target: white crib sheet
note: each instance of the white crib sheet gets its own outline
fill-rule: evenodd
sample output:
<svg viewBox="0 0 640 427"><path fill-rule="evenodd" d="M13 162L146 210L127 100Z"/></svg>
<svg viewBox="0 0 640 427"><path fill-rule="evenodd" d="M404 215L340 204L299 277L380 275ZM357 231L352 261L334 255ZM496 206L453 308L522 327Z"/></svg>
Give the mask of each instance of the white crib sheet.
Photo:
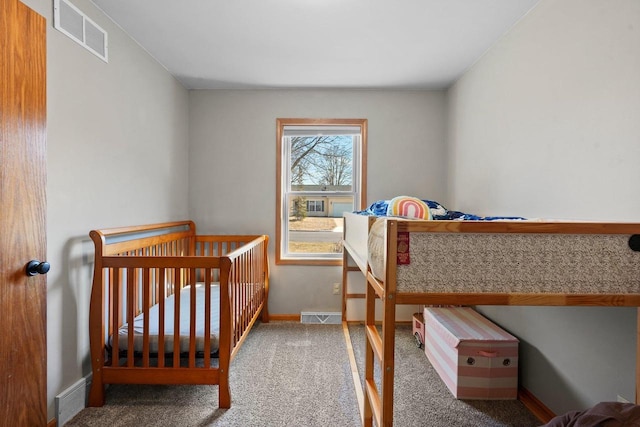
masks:
<svg viewBox="0 0 640 427"><path fill-rule="evenodd" d="M180 352L189 352L191 296L191 287L187 286L180 291ZM204 348L205 311L205 285L196 283L196 319L195 323L196 351L202 352ZM211 288L210 300L211 298L210 316L211 352L217 352L219 345L218 339L219 333L219 325L220 291L219 284L215 283ZM175 296L172 295L165 300L164 353L173 353L174 335L174 324ZM149 309L149 348L151 353L158 353L159 319L159 306L155 305ZM134 351L143 352L143 330L144 314L139 314L133 321L134 339ZM128 333L129 327L126 323L119 328L119 350L128 350ZM112 336L108 343L112 346Z"/></svg>

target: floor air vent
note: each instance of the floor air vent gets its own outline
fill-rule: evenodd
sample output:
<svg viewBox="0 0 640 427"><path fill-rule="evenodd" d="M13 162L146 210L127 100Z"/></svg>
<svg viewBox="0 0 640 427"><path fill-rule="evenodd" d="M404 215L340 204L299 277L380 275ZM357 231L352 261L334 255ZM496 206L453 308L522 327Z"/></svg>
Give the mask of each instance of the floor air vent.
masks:
<svg viewBox="0 0 640 427"><path fill-rule="evenodd" d="M301 323L314 324L342 324L342 316L340 312L301 312Z"/></svg>

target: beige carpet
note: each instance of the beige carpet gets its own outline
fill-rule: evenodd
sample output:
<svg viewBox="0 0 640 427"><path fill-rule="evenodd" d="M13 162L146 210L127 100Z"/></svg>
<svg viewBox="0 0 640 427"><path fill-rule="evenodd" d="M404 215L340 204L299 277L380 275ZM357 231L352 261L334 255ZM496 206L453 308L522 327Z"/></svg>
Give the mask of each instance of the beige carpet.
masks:
<svg viewBox="0 0 640 427"><path fill-rule="evenodd" d="M306 427L361 426L361 420L342 325L307 325L289 322L273 322L268 324L256 324L232 364L230 381L232 396L232 408L225 410L217 408L217 386L136 386L112 385L107 391L106 405L100 408L86 408L66 426L215 426L270 427L287 426ZM427 426L446 427L452 426L485 427L532 427L540 424L518 401L463 401L454 399L430 365L422 350L417 348L409 326L398 326L396 337L396 379L394 413L394 426L399 427ZM349 330L359 372L363 372L364 327L350 324Z"/></svg>
<svg viewBox="0 0 640 427"><path fill-rule="evenodd" d="M359 426L360 419L342 325L305 325L298 323L273 322L268 324L256 324L232 363L230 378L232 405L228 410L217 409L217 386L159 386L111 385L106 394L106 404L100 408L87 408L70 421L67 426L226 426L234 427L269 426Z"/></svg>

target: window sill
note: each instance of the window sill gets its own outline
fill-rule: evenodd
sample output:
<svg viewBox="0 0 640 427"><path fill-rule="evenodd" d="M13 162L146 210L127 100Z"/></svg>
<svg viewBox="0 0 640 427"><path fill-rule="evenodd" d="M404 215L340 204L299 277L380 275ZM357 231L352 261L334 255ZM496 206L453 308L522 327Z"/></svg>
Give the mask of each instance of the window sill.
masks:
<svg viewBox="0 0 640 427"><path fill-rule="evenodd" d="M303 259L281 258L277 257L275 264L278 265L293 265L324 266L342 266L342 258L338 259Z"/></svg>

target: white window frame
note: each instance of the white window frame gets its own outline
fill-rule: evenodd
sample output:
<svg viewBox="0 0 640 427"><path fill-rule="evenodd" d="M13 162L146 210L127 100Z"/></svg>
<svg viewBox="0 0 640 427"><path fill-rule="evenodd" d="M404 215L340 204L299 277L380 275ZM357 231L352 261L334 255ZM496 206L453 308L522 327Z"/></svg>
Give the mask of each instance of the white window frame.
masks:
<svg viewBox="0 0 640 427"><path fill-rule="evenodd" d="M288 251L289 233L288 225L289 217L289 198L296 196L313 198L331 195L352 196L355 210L364 209L366 196L366 161L367 119L276 119L277 130L276 134L277 144L277 166L276 241L276 264L342 265L343 253L293 253ZM290 129L294 127L304 127L321 129L325 132L335 132L340 133L340 129L359 127L359 136L354 136L352 175L352 188L348 191L295 191L291 189L290 143L285 135L285 128Z"/></svg>

